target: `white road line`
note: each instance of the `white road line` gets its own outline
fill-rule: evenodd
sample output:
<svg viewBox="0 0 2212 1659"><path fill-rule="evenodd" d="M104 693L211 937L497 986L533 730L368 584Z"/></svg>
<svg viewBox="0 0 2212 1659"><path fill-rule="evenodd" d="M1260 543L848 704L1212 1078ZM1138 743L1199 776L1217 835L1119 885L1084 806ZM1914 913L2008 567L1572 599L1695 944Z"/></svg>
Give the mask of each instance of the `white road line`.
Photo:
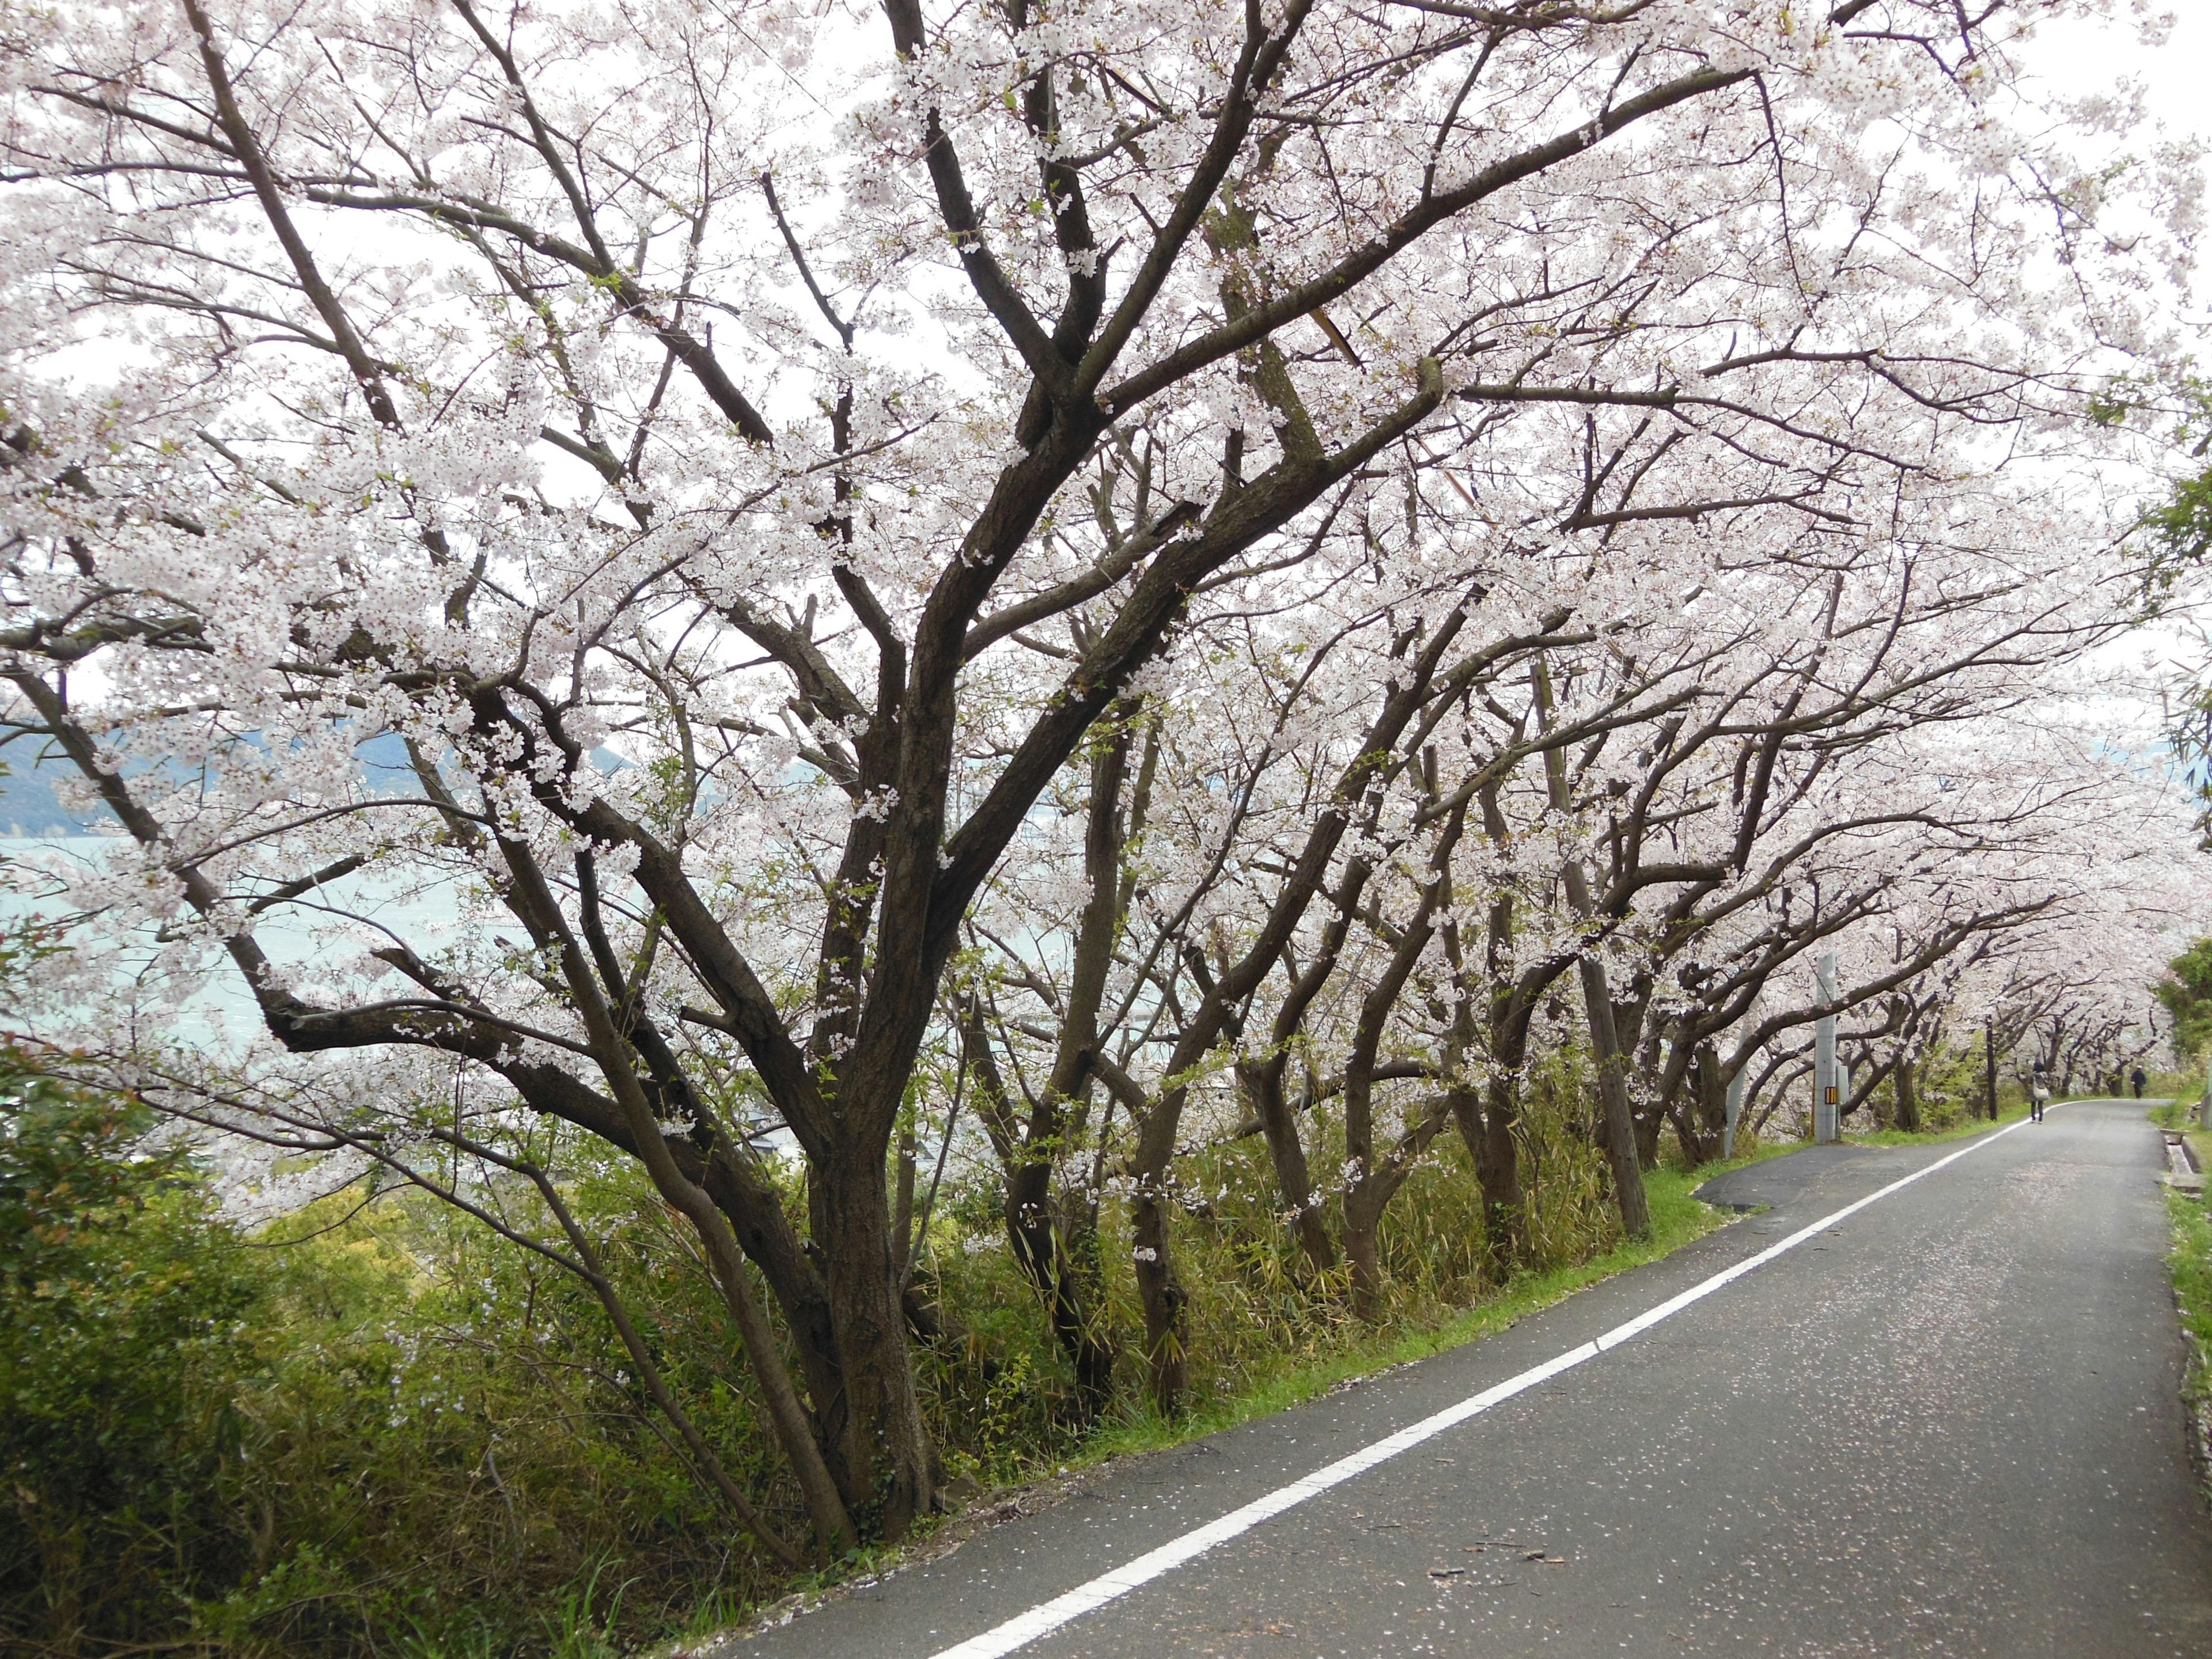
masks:
<svg viewBox="0 0 2212 1659"><path fill-rule="evenodd" d="M1280 1514L1434 1437L1438 1434L1638 1336L1842 1221L2033 1121L2025 1117L1839 1209L1594 1339L1453 1405L1224 1516L966 1641L937 1652L931 1659L999 1659L1170 1572Z"/></svg>

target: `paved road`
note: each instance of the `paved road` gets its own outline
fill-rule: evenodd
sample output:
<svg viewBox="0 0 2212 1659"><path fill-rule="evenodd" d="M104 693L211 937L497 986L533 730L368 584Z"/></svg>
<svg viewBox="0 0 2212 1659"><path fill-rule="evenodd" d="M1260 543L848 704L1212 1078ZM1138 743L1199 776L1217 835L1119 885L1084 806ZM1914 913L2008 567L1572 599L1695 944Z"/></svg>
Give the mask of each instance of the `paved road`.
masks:
<svg viewBox="0 0 2212 1659"><path fill-rule="evenodd" d="M2212 1522L2193 1485L2179 1396L2181 1346L2164 1272L2160 1140L2134 1103L2067 1105L1871 1206L1636 1337L1267 1522L1020 1650L1040 1659L1252 1656L1254 1659L1356 1659L1384 1655L1987 1655L2014 1659L2212 1655ZM1565 1351L1953 1149L1915 1147L1826 1157L1810 1179L1778 1182L1778 1202L1671 1258L1587 1291L1492 1339L1204 1443L1104 1470L1057 1508L985 1532L950 1556L858 1591L732 1650L750 1659L926 1659L1406 1425Z"/></svg>

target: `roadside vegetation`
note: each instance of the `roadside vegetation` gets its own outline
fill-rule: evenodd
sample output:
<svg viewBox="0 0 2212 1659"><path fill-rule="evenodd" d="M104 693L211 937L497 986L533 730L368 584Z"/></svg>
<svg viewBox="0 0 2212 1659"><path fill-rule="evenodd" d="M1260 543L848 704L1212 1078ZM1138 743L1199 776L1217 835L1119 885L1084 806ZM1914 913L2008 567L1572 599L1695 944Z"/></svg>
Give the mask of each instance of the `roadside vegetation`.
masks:
<svg viewBox="0 0 2212 1659"><path fill-rule="evenodd" d="M2171 1232L2169 1266L2187 1352L2183 1396L2189 1414L2191 1449L2199 1478L2212 1498L2212 1219L2202 1194L2169 1188L2166 1200ZM2166 1097L2148 1114L2164 1131L2180 1133L2197 1170L2212 1171L2212 1131L2201 1127L2196 1109L2207 1088L2205 1061L2212 1045L2212 939L2203 939L2172 960L2157 988L2158 999L2172 1021L2172 1047L2181 1062L2175 1072L2151 1075L2148 1092Z"/></svg>
<svg viewBox="0 0 2212 1659"><path fill-rule="evenodd" d="M574 1275L422 1194L349 1188L254 1228L225 1215L211 1172L125 1101L64 1087L18 1064L8 1082L0 1157L0 1635L14 1651L90 1656L146 1648L222 1654L595 1654L716 1627L799 1581L742 1547L596 1300ZM1652 1172L1653 1234L1626 1248L1589 1127L1543 1103L1528 1118L1531 1257L1506 1279L1487 1267L1479 1190L1463 1152L1446 1149L1416 1173L1419 1200L1384 1238L1390 1294L1380 1318L1354 1317L1346 1274L1312 1276L1233 1165L1256 1154L1241 1143L1212 1152L1221 1201L1188 1214L1179 1240L1194 1264L1190 1412L1161 1418L1127 1365L1104 1413L1085 1412L1030 1282L1009 1257L997 1179L981 1170L947 1183L917 1273L940 1334L920 1351L925 1407L953 1491L972 1493L1066 1464L1186 1437L1301 1398L1337 1379L1465 1340L1601 1275L1663 1253L1713 1224L1681 1167ZM726 1469L774 1492L775 1455L753 1382L721 1333L721 1300L706 1262L672 1246L683 1224L629 1169L613 1164L561 1194L648 1341L660 1373ZM1101 1338L1124 1350L1141 1320L1132 1277L1102 1263ZM475 1194L518 1233L550 1227L539 1194L519 1182Z"/></svg>
<svg viewBox="0 0 2212 1659"><path fill-rule="evenodd" d="M81 1659L149 1650L212 1655L605 1655L708 1632L766 1601L875 1559L794 1577L742 1547L594 1297L574 1276L431 1197L362 1184L254 1226L226 1213L215 1172L138 1106L59 1084L13 1057L5 1085L0 1194L0 1631L11 1650ZM924 1402L952 1491L970 1497L1106 1457L1174 1443L1310 1398L1341 1382L1486 1335L1592 1281L1669 1253L1724 1219L1689 1194L1719 1170L1794 1148L1796 1137L1749 1138L1735 1164L1693 1168L1674 1140L1644 1177L1652 1231L1625 1239L1608 1187L1588 1079L1566 1060L1550 1066L1523 1122L1531 1254L1508 1274L1492 1267L1479 1185L1463 1146L1442 1141L1382 1238L1389 1296L1377 1317L1353 1312L1348 1273L1314 1275L1238 1164L1266 1154L1255 1138L1212 1149L1207 1178L1220 1198L1183 1216L1177 1243L1194 1266L1190 1406L1170 1417L1152 1406L1131 1352L1143 1318L1133 1274L1101 1262L1100 1338L1124 1356L1106 1409L1088 1412L1030 1281L1010 1256L996 1170L976 1165L945 1183L917 1272L939 1335L920 1347ZM676 1249L683 1223L627 1165L617 1162L562 1191L684 1411L727 1470L774 1492L776 1459L753 1382L721 1334L721 1301L705 1261ZM475 1195L520 1235L550 1224L536 1190L517 1181ZM1925 1134L1973 1125L1939 1090Z"/></svg>
<svg viewBox="0 0 2212 1659"><path fill-rule="evenodd" d="M2170 1189L2166 1198L2172 1237L2169 1263L2187 1352L2183 1393L2190 1423L2191 1448L2198 1477L2212 1498L2212 1218L2202 1195ZM2212 1168L2212 1136L2199 1132L2194 1136L2201 1164Z"/></svg>

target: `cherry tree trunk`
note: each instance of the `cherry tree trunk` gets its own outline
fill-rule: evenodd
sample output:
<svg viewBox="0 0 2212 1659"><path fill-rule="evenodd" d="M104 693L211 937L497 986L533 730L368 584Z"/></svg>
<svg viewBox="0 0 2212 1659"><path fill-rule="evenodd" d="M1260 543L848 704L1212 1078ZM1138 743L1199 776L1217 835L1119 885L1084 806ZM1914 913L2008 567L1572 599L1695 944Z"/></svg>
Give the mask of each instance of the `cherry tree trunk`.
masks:
<svg viewBox="0 0 2212 1659"><path fill-rule="evenodd" d="M1239 1075L1267 1147L1280 1196L1304 1262L1315 1274L1325 1274L1335 1266L1335 1249L1315 1193L1303 1141L1284 1093L1279 1062L1261 1066L1239 1066Z"/></svg>
<svg viewBox="0 0 2212 1659"><path fill-rule="evenodd" d="M1343 1233L1346 1255L1350 1267L1352 1304L1356 1316L1370 1325L1379 1321L1382 1310L1382 1275L1379 1248L1379 1226L1384 1206L1384 1195L1375 1189L1379 1184L1371 1178L1358 1182L1346 1195L1343 1206Z"/></svg>
<svg viewBox="0 0 2212 1659"><path fill-rule="evenodd" d="M1624 1230L1629 1238L1648 1237L1652 1225L1639 1163L1638 1129L1632 1109L1626 1077L1626 1058L1619 1048L1603 965L1593 957L1586 954L1578 963L1592 1046L1606 1148Z"/></svg>
<svg viewBox="0 0 2212 1659"><path fill-rule="evenodd" d="M867 1528L887 1539L902 1537L933 1504L935 1456L921 1419L910 1361L892 1243L884 1154L842 1145L815 1164L811 1186L813 1234L836 1321L842 1386L842 1400L816 1402L827 1434L838 1440L842 1455L831 1462L848 1487L847 1503L874 1524Z"/></svg>
<svg viewBox="0 0 2212 1659"><path fill-rule="evenodd" d="M1018 1166L1008 1183L1005 1216L1018 1261L1043 1300L1055 1339L1074 1371L1078 1412L1084 1423L1094 1419L1108 1401L1116 1353L1112 1344L1101 1332L1095 1311L1096 1298L1083 1255L1095 1236L1070 1237L1049 1192L1050 1166L1040 1159Z"/></svg>
<svg viewBox="0 0 2212 1659"><path fill-rule="evenodd" d="M1639 1170L1649 1170L1656 1167L1660 1137L1666 1119L1658 1109L1635 1110L1632 1104L1631 1115L1635 1155Z"/></svg>
<svg viewBox="0 0 2212 1659"><path fill-rule="evenodd" d="M1711 1042L1699 1044L1694 1062L1695 1140L1685 1147L1695 1165L1717 1156L1726 1124L1726 1085L1718 1053Z"/></svg>
<svg viewBox="0 0 2212 1659"><path fill-rule="evenodd" d="M1119 1349L1104 1323L1099 1268L1099 1236L1094 1224L1065 1228L1060 1237L1060 1273L1055 1281L1054 1328L1074 1368L1079 1412L1085 1425L1095 1421L1110 1401Z"/></svg>
<svg viewBox="0 0 2212 1659"><path fill-rule="evenodd" d="M1169 1220L1173 1200L1154 1183L1145 1184L1132 1203L1133 1241L1135 1273L1146 1326L1146 1355L1153 1405L1165 1416L1181 1411L1189 1380L1183 1316L1188 1297L1173 1267Z"/></svg>
<svg viewBox="0 0 2212 1659"><path fill-rule="evenodd" d="M1486 1102L1480 1104L1473 1090L1454 1090L1452 1104L1455 1119L1473 1158L1480 1193L1486 1234L1484 1251L1491 1274L1502 1280L1527 1261L1529 1247L1526 1201L1519 1175L1516 1128L1518 1112L1517 1072L1501 1067L1492 1073L1486 1088Z"/></svg>
<svg viewBox="0 0 2212 1659"><path fill-rule="evenodd" d="M1899 1060L1894 1071L1895 1127L1908 1133L1917 1133L1921 1126L1915 1061L1909 1057Z"/></svg>

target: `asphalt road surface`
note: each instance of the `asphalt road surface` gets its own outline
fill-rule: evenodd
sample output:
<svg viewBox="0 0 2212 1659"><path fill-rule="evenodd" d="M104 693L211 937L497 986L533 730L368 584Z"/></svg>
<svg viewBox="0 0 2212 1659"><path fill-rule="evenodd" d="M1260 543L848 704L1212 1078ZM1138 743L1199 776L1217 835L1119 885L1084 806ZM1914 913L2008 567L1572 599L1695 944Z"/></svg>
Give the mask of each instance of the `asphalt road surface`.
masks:
<svg viewBox="0 0 2212 1659"><path fill-rule="evenodd" d="M2182 1347L2165 1273L2160 1141L2136 1103L2063 1105L1821 1231L1625 1341L1273 1516L1010 1651L1042 1659L1148 1656L1340 1659L1388 1655L1987 1655L2014 1659L2212 1655L2212 1521L2194 1483L2180 1402ZM1466 1397L1568 1352L1958 1146L1828 1151L1760 1166L1737 1199L1773 1204L1662 1262L1591 1289L1495 1337L1207 1441L1102 1470L1054 1508L982 1532L948 1557L892 1575L728 1650L754 1659L932 1659Z"/></svg>

